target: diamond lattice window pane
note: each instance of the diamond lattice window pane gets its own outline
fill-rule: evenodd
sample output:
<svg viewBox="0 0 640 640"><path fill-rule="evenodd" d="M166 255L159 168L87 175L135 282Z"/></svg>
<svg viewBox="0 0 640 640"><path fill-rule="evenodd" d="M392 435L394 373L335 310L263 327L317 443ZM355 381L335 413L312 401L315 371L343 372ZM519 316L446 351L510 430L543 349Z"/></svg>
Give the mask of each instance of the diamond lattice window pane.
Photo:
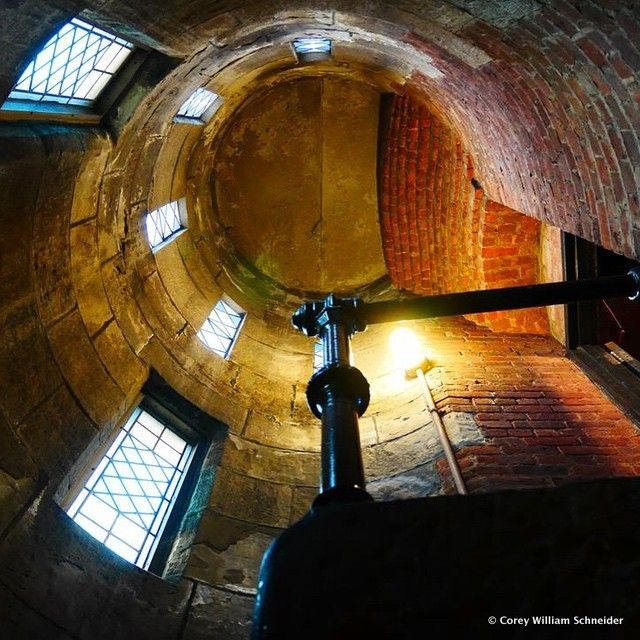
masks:
<svg viewBox="0 0 640 640"><path fill-rule="evenodd" d="M173 201L146 214L146 225L148 238L152 249L158 248L185 228L184 224L186 204L184 199Z"/></svg>
<svg viewBox="0 0 640 640"><path fill-rule="evenodd" d="M212 350L219 355L226 358L230 353L239 332L245 313L234 309L221 298L217 303L201 328L197 334L200 340Z"/></svg>
<svg viewBox="0 0 640 640"><path fill-rule="evenodd" d="M124 558L143 568L149 565L155 545L177 496L194 448L167 426L140 409L123 429L117 440L117 447L111 447L67 513L93 536ZM147 429L146 425L161 425L160 433L153 433Z"/></svg>
<svg viewBox="0 0 640 640"><path fill-rule="evenodd" d="M131 53L133 49L132 44L75 17L66 24L48 41L23 72L9 95L9 98L35 101L45 101L76 105L90 106L95 99Z"/></svg>
<svg viewBox="0 0 640 640"><path fill-rule="evenodd" d="M213 112L213 108L220 99L218 95L204 88L199 88L184 102L177 113L177 116L191 120L198 123L204 123L205 120L208 120L207 115L210 116Z"/></svg>

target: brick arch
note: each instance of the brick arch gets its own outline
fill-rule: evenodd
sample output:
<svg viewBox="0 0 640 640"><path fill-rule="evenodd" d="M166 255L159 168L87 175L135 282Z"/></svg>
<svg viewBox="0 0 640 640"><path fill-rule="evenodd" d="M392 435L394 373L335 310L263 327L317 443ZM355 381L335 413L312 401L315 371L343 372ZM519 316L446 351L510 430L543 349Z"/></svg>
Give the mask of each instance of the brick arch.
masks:
<svg viewBox="0 0 640 640"><path fill-rule="evenodd" d="M493 288L534 283L537 279L540 225L539 221L488 199L475 176L472 159L457 135L424 105L407 95L391 96L383 112L379 186L380 218L385 258L390 275L396 287L409 292L426 295L482 288ZM544 310L535 309L505 313L477 314L471 319L496 330L526 333L548 333L548 324Z"/></svg>
<svg viewBox="0 0 640 640"><path fill-rule="evenodd" d="M598 3L587 0L575 3L550 2L509 25L484 21L470 22L456 33L468 47L480 49L491 62L465 66L442 46L411 32L404 40L435 59L447 82L435 82L419 70L412 74L410 82L412 94L424 96L455 130L462 133L490 198L629 257L637 256L640 249L638 175L635 169L640 155L637 79L638 53L637 2Z"/></svg>

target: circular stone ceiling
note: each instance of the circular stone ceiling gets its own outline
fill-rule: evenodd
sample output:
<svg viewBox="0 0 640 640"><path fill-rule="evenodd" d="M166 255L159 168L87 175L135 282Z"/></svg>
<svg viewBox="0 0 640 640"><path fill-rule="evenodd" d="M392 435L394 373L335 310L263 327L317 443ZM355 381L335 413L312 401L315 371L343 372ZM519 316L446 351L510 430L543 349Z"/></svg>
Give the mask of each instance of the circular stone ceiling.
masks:
<svg viewBox="0 0 640 640"><path fill-rule="evenodd" d="M214 196L214 212L237 258L289 291L304 295L332 293L348 294L360 290L386 275L378 219L376 180L377 133L380 96L371 86L350 79L335 77L303 77L280 83L250 99L232 119L221 138L213 159L212 189Z"/></svg>

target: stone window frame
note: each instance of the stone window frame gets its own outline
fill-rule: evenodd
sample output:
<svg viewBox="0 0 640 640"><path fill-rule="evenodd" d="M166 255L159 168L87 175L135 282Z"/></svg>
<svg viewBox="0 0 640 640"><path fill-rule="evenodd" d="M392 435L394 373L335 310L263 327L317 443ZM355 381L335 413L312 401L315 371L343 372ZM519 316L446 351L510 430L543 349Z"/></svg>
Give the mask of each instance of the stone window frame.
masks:
<svg viewBox="0 0 640 640"><path fill-rule="evenodd" d="M174 390L155 370L151 369L149 377L136 401L106 440L97 447L90 447L80 462L81 470L73 475L74 479L66 493L57 499L58 504L66 514L96 468L133 414L140 408L170 424L172 430L189 442L193 448L190 461L173 506L170 510L146 568L131 564L131 566L156 575L169 582L175 583L179 581L187 564L191 546L201 517L207 506L228 430L228 426L204 412ZM76 523L83 533L101 546L103 545ZM115 553L104 546L108 554Z"/></svg>
<svg viewBox="0 0 640 640"><path fill-rule="evenodd" d="M12 91L24 71L34 60L48 42L58 34L63 27L77 19L132 45L132 52L115 72L90 105L66 104L50 101L40 101L8 97L0 107L0 121L47 121L81 125L99 125L107 114L122 96L138 70L149 56L150 52L148 48L119 35L112 30L100 25L92 19L84 16L82 12L69 18L66 23L50 34L42 48L27 60L25 66L16 79Z"/></svg>

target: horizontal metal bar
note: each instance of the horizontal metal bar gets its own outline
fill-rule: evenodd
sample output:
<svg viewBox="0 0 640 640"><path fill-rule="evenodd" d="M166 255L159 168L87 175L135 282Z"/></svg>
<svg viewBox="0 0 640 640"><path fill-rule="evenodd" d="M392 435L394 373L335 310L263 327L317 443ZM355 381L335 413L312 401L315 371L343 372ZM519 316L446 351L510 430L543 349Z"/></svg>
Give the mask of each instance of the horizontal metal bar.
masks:
<svg viewBox="0 0 640 640"><path fill-rule="evenodd" d="M590 300L628 296L632 298L640 293L640 269L634 269L627 274L580 280L476 291L421 297L406 300L363 304L359 310L360 317L368 324L427 318L442 317L561 304Z"/></svg>

